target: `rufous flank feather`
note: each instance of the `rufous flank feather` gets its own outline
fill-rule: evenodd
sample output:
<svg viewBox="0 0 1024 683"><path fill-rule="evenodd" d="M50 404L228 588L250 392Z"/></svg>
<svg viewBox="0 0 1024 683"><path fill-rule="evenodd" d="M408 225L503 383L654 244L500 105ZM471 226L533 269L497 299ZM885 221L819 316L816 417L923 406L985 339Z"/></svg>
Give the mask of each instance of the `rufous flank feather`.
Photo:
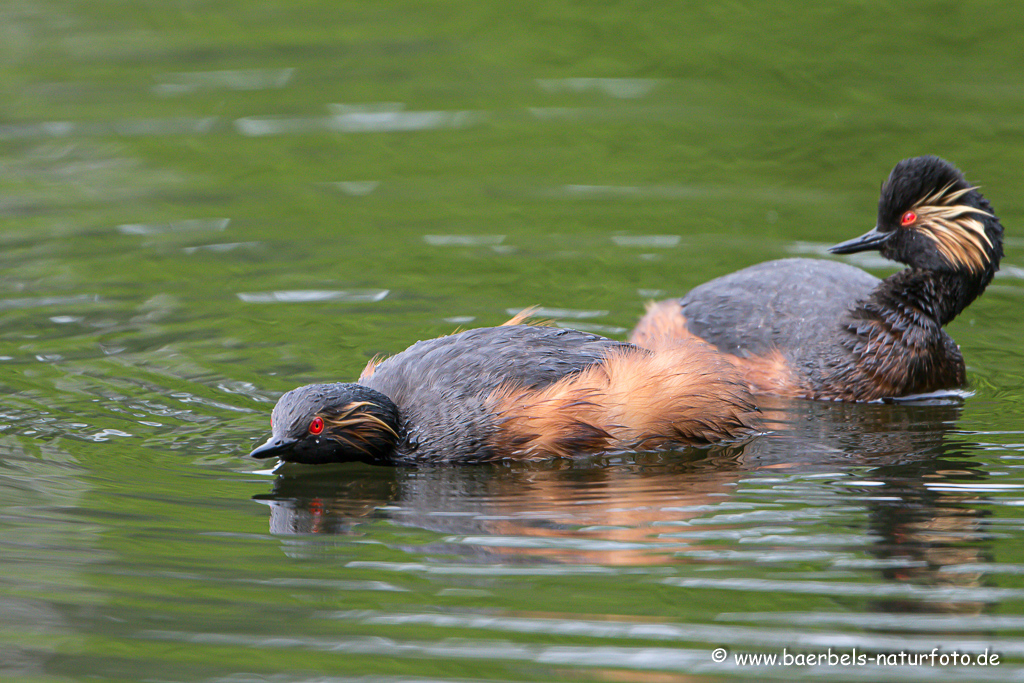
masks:
<svg viewBox="0 0 1024 683"><path fill-rule="evenodd" d="M650 450L674 444L699 444L742 436L756 430L756 410L736 369L705 344L685 341L653 352L637 348L612 350L604 361L541 389L532 391L512 386L499 387L488 399L499 419L500 434L496 440L501 455L521 458L535 453L568 456L584 451L623 450Z"/></svg>

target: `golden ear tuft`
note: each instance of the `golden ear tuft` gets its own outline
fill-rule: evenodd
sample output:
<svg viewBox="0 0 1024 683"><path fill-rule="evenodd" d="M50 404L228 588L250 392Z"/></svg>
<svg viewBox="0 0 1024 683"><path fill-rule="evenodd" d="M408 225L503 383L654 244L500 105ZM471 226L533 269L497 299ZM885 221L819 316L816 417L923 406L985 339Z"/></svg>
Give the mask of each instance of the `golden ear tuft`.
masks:
<svg viewBox="0 0 1024 683"><path fill-rule="evenodd" d="M325 426L324 435L365 453L369 453L367 446L374 440L386 435L396 440L399 438L397 432L386 422L374 415L365 411L357 411L362 407L369 406L378 407L374 403L367 401L351 402L343 408L338 414L324 418Z"/></svg>
<svg viewBox="0 0 1024 683"><path fill-rule="evenodd" d="M963 188L953 191L951 183L918 202L913 208L920 218L913 228L931 239L942 254L951 264L964 267L973 272L979 272L989 265L992 243L985 231L985 225L977 216L992 217L991 213L969 205L954 203L978 187Z"/></svg>

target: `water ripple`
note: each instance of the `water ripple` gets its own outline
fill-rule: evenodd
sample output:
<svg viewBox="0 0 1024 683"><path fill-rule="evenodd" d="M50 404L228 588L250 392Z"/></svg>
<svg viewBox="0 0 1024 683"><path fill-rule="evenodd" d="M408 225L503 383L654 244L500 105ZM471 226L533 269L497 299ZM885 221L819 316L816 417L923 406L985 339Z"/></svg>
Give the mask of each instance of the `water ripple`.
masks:
<svg viewBox="0 0 1024 683"><path fill-rule="evenodd" d="M19 309L55 306L73 306L85 303L96 303L101 300L99 296L94 294L77 294L79 295L7 299L0 299L0 310Z"/></svg>
<svg viewBox="0 0 1024 683"><path fill-rule="evenodd" d="M246 69L169 73L161 75L162 82L152 87L153 93L162 96L178 96L206 90L226 89L231 90L258 90L282 88L290 82L295 70L294 68L281 68L277 69Z"/></svg>
<svg viewBox="0 0 1024 683"><path fill-rule="evenodd" d="M579 320L606 316L609 314L609 310L583 310L560 308L538 307L532 310L532 317ZM524 310L521 308L507 308L506 313L513 316L517 315Z"/></svg>
<svg viewBox="0 0 1024 683"><path fill-rule="evenodd" d="M156 234L201 231L224 231L230 223L230 218L211 218L209 219L190 219L157 224L124 224L117 226L117 232L126 235L151 235Z"/></svg>
<svg viewBox="0 0 1024 683"><path fill-rule="evenodd" d="M962 601L995 603L1004 600L1024 598L1024 589L977 587L931 587L907 583L899 584L853 583L818 581L794 581L746 578L727 579L679 578L662 578L663 584L683 588L697 588L714 590L747 591L766 593L818 594L840 596L879 598L905 598L931 602L940 601L945 602Z"/></svg>
<svg viewBox="0 0 1024 683"><path fill-rule="evenodd" d="M449 235L423 235L424 242L431 246L493 246L502 244L507 237L504 235L474 235L453 234Z"/></svg>
<svg viewBox="0 0 1024 683"><path fill-rule="evenodd" d="M239 299L248 303L307 303L324 302L365 303L379 302L389 295L389 290L287 290L283 291L261 292L244 292L236 294Z"/></svg>
<svg viewBox="0 0 1024 683"><path fill-rule="evenodd" d="M346 567L386 571L420 573L430 575L472 575L495 576L567 576L604 574L608 575L637 574L642 575L651 573L651 570L594 565L571 565L515 566L504 564L473 565L382 562L366 561L352 561L345 564Z"/></svg>
<svg viewBox="0 0 1024 683"><path fill-rule="evenodd" d="M464 128L481 123L487 117L483 112L471 111L353 111L339 113L332 116L310 117L251 116L237 119L234 123L238 133L253 137L287 134L302 134L319 131L330 131L342 133L405 132L444 129Z"/></svg>
<svg viewBox="0 0 1024 683"><path fill-rule="evenodd" d="M901 614L871 612L865 613L785 612L730 612L717 615L715 621L737 622L774 623L807 626L838 626L872 630L889 630L937 632L983 632L1009 630L1024 630L1024 616L1007 616L976 614L966 618L962 615Z"/></svg>
<svg viewBox="0 0 1024 683"><path fill-rule="evenodd" d="M568 93L598 92L618 98L636 99L650 94L662 81L658 79L638 78L616 78L588 77L586 78L537 79L537 85L542 89L551 93L570 92Z"/></svg>

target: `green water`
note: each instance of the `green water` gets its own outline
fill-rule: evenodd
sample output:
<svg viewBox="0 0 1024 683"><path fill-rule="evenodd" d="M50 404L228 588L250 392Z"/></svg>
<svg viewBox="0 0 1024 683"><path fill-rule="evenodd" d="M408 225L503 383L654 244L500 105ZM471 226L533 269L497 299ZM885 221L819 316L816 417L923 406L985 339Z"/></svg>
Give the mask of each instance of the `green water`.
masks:
<svg viewBox="0 0 1024 683"><path fill-rule="evenodd" d="M1010 3L596 3L58 2L10 0L0 7L0 676L11 681L430 681L1007 680L1024 675L1023 364L1019 319L1024 273L1020 163L1024 151L1022 11ZM462 327L497 324L528 305L565 324L623 339L649 299L677 295L712 277L770 258L814 255L873 226L878 186L898 159L928 152L951 159L984 189L1007 229L1006 257L998 280L950 328L968 361L973 394L962 405L854 406L770 401L774 433L724 448L504 466L415 470L348 466L276 475L243 456L269 433L269 410L279 393L306 382L354 379L369 358ZM999 666L738 666L732 653L783 653L997 652ZM848 260L883 276L894 266L859 256Z"/></svg>

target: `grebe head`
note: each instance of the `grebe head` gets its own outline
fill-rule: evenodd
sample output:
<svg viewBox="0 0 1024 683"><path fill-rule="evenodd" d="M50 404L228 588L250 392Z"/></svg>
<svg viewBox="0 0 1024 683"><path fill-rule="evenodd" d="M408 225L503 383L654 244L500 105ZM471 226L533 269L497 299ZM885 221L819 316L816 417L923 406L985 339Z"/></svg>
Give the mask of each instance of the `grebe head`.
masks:
<svg viewBox="0 0 1024 683"><path fill-rule="evenodd" d="M302 386L283 395L276 404L271 417L272 436L267 442L253 450L250 455L256 458L278 457L283 461L310 464L355 461L374 462L386 460L398 443L399 418L397 408L388 397L372 389L354 383L337 383Z"/></svg>
<svg viewBox="0 0 1024 683"><path fill-rule="evenodd" d="M997 269L1002 255L1003 228L989 203L955 166L936 156L923 156L903 160L896 165L882 186L876 227L864 235L832 247L831 253L844 254L876 249L885 257L918 269L965 273L980 278L983 287L989 282Z"/></svg>

